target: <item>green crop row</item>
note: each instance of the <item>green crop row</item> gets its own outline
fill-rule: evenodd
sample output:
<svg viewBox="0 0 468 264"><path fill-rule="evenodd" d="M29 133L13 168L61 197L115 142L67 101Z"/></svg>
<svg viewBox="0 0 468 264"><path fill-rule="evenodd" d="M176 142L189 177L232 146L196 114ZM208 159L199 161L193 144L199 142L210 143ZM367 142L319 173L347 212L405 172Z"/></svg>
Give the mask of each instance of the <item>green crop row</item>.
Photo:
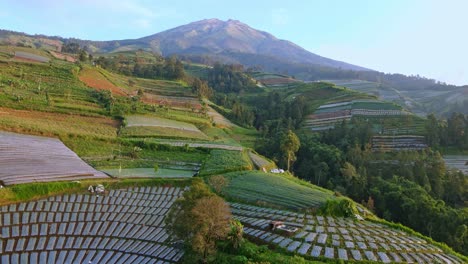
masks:
<svg viewBox="0 0 468 264"><path fill-rule="evenodd" d="M245 201L255 203L259 202L275 206L297 210L318 207L328 200L333 200L334 196L331 192L323 190L310 184L304 182L287 174L280 174L266 173L258 171L252 171L248 172L236 172L225 174L229 181L229 185L226 189L226 196L231 199Z"/></svg>
<svg viewBox="0 0 468 264"><path fill-rule="evenodd" d="M247 153L239 151L235 151L223 150L216 149L211 151L209 156L203 165L200 171L200 175L204 176L207 175L220 174L234 171L251 170L254 168Z"/></svg>

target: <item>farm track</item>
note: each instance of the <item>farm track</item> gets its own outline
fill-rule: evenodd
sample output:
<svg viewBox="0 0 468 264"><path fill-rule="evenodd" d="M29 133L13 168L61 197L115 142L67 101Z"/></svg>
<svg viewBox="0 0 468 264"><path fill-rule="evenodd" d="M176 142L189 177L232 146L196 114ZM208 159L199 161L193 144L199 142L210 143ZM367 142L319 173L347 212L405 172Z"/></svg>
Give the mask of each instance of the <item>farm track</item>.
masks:
<svg viewBox="0 0 468 264"><path fill-rule="evenodd" d="M272 162L266 159L262 156L255 153L251 151L248 152L250 158L255 166L259 169L263 168L267 168L272 165Z"/></svg>
<svg viewBox="0 0 468 264"><path fill-rule="evenodd" d="M218 126L231 128L236 126L238 126L234 124L229 120L225 117L209 106L207 106L208 110L208 114Z"/></svg>

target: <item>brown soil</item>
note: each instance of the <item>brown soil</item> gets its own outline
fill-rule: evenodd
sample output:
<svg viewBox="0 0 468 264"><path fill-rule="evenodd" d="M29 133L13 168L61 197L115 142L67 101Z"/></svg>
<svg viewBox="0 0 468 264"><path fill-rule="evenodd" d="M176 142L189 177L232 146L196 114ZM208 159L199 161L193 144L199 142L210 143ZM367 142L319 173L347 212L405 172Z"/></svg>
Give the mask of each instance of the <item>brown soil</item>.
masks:
<svg viewBox="0 0 468 264"><path fill-rule="evenodd" d="M128 93L121 88L117 86L112 83L104 76L99 72L97 70L89 69L83 69L80 73L79 78L80 80L90 87L99 90L107 90L111 91L111 93L115 95L128 96Z"/></svg>

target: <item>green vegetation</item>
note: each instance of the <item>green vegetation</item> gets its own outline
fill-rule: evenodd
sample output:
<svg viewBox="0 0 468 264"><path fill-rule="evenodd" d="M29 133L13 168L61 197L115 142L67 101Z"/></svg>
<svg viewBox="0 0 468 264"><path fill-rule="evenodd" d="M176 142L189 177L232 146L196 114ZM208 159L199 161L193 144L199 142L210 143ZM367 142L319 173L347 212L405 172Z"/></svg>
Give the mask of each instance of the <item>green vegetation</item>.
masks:
<svg viewBox="0 0 468 264"><path fill-rule="evenodd" d="M235 171L252 170L253 166L247 153L239 151L220 150L216 149L211 151L209 156L203 165L202 169L200 171L201 176L209 175L218 174Z"/></svg>
<svg viewBox="0 0 468 264"><path fill-rule="evenodd" d="M46 197L68 193L84 193L89 191L87 189L89 185L98 184L103 184L106 189L116 189L129 187L164 186L172 186L183 187L191 185L192 180L191 178L179 179L167 179L163 178L151 179L118 179L120 180L110 179L89 180L74 182L60 182L38 183L33 183L16 185L9 187L8 186L0 189L0 205L15 203L44 198Z"/></svg>
<svg viewBox="0 0 468 264"><path fill-rule="evenodd" d="M357 208L355 204L352 200L344 198L340 198L342 199L332 200L327 200L326 203L319 208L318 213L324 215L338 217L354 217L355 215L359 215Z"/></svg>
<svg viewBox="0 0 468 264"><path fill-rule="evenodd" d="M169 127L144 126L136 126L132 127L126 127L120 130L120 136L125 137L156 137L177 139L178 138L184 138L200 140L204 140L209 139L201 131L187 130Z"/></svg>
<svg viewBox="0 0 468 264"><path fill-rule="evenodd" d="M208 71L208 77L207 75L208 84L216 91L221 92L228 93L232 92L237 93L244 90L255 89L255 83L247 76L243 72L243 66L239 65L223 65L216 63L213 68Z"/></svg>
<svg viewBox="0 0 468 264"><path fill-rule="evenodd" d="M229 183L225 191L225 196L229 199L244 201L251 203L273 207L280 207L298 210L303 210L320 207L327 199L334 200L333 193L315 186L304 181L298 179L288 174L279 174L267 173L256 171L248 172L234 172L223 175L228 179Z"/></svg>
<svg viewBox="0 0 468 264"><path fill-rule="evenodd" d="M11 187L11 190L14 194L16 200L28 200L40 196L48 196L48 195L66 192L77 192L82 185L76 182L55 182L53 183L43 183L25 184L15 185Z"/></svg>
<svg viewBox="0 0 468 264"><path fill-rule="evenodd" d="M246 241L238 250L231 250L227 243L219 242L218 245L219 250L213 259L213 263L226 264L258 263L273 263L296 264L303 264L326 263L331 263L335 262L331 260L325 261L314 261L305 259L301 256L293 255L291 253L277 249L273 250L266 245L259 246L252 242ZM190 255L189 255L184 259L190 259ZM194 263L189 261L185 261L185 263Z"/></svg>

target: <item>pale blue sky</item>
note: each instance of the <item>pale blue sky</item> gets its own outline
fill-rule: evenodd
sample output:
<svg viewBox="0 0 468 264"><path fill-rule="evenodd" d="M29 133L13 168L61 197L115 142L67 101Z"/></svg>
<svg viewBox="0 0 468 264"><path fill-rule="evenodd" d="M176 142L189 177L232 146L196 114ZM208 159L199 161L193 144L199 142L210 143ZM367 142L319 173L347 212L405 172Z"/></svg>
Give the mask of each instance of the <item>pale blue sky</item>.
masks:
<svg viewBox="0 0 468 264"><path fill-rule="evenodd" d="M237 19L255 28L269 32L279 38L289 40L316 54L385 72L412 74L416 74L455 84L468 84L468 1L462 0L348 0L256 1L234 0L230 1L212 0L183 1L179 0L164 1L136 0L29 0L0 0L0 28L35 34L37 33L96 40L105 40L137 38L149 35L181 25L206 18Z"/></svg>

